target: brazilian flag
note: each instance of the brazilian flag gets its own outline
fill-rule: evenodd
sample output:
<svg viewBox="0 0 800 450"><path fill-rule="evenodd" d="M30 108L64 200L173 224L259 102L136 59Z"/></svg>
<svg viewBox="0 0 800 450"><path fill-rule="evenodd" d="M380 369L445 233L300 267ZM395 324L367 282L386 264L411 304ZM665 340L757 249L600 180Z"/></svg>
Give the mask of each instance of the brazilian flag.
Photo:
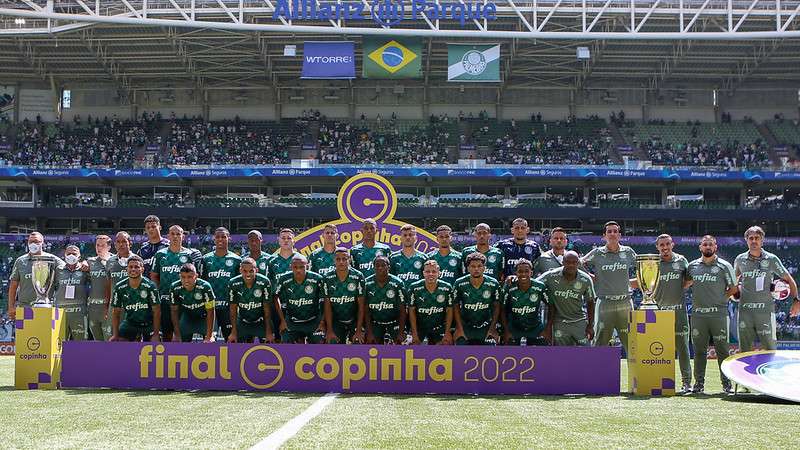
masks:
<svg viewBox="0 0 800 450"><path fill-rule="evenodd" d="M395 79L404 78L422 78L422 39L405 39L386 37L365 37L363 43L364 50L363 65L363 78Z"/></svg>

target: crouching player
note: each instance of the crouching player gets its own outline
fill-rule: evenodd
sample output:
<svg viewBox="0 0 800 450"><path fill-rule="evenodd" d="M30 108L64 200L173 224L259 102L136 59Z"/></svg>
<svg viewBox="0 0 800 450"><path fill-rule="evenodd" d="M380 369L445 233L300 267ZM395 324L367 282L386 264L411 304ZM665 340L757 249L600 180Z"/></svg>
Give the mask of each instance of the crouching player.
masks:
<svg viewBox="0 0 800 450"><path fill-rule="evenodd" d="M454 314L456 326L456 334L455 339L457 345L496 345L499 341L497 329L497 324L500 314L500 284L496 279L484 275L486 260L486 256L478 252L473 252L466 257L465 263L469 274L458 279L454 287Z"/></svg>
<svg viewBox="0 0 800 450"><path fill-rule="evenodd" d="M386 256L379 256L374 259L374 268L375 274L366 279L365 286L366 317L365 321L367 329L366 338L366 344L384 344L392 342L399 345L405 340L406 308L407 297L403 281L398 277L389 273L390 261Z"/></svg>
<svg viewBox="0 0 800 450"><path fill-rule="evenodd" d="M257 272L257 263L253 258L245 257L240 264L240 275L231 279L229 287L229 304L232 329L227 342L234 343L254 342L258 339L271 343L275 341L271 325L271 285L268 277Z"/></svg>
<svg viewBox="0 0 800 450"><path fill-rule="evenodd" d="M349 340L353 343L364 343L363 323L364 319L364 277L359 271L350 267L350 254L348 249L340 247L336 249L334 259L335 271L324 278L324 315L327 329L326 338L328 343L340 343L345 344Z"/></svg>
<svg viewBox="0 0 800 450"><path fill-rule="evenodd" d="M502 294L503 310L500 317L502 327L504 331L503 342L508 345L547 345L546 340L540 336L545 327L542 321L542 317L545 285L532 279L533 268L530 261L523 258L517 261L516 268L516 277L509 277Z"/></svg>
<svg viewBox="0 0 800 450"><path fill-rule="evenodd" d="M212 286L209 282L198 278L197 272L193 263L186 263L180 269L180 279L172 284L171 295L171 315L174 330L179 331L173 335L173 342L191 342L195 334L200 334L205 342L213 342L212 333L213 329L215 306L215 298Z"/></svg>
<svg viewBox="0 0 800 450"><path fill-rule="evenodd" d="M451 285L439 279L440 273L438 263L434 260L428 260L424 263L423 272L423 279L411 284L409 291L408 311L413 345L418 345L426 340L429 345L437 344L448 345L453 345L453 337L450 332L453 321L453 289Z"/></svg>
<svg viewBox="0 0 800 450"><path fill-rule="evenodd" d="M127 262L127 271L128 277L121 280L115 286L111 301L112 313L112 335L109 341L140 341L145 338L155 342L160 341L159 332L161 328L161 310L158 289L152 281L143 277L144 265L143 259L137 255L131 255ZM123 309L126 313L123 321L122 316Z"/></svg>
<svg viewBox="0 0 800 450"><path fill-rule="evenodd" d="M292 258L290 266L291 271L280 275L275 288L276 310L279 317L279 331L282 343L303 343L307 342L315 344L322 343L325 336L325 323L322 312L323 286L323 278L315 272L307 271L308 259L300 254L295 254Z"/></svg>

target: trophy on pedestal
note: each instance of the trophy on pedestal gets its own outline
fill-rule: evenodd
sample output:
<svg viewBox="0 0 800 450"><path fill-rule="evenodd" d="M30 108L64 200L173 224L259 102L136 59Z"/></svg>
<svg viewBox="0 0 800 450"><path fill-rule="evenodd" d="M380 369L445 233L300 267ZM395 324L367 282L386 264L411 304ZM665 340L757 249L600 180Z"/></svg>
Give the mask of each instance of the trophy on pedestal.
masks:
<svg viewBox="0 0 800 450"><path fill-rule="evenodd" d="M36 294L36 299L33 305L35 307L49 307L53 306L49 295L55 278L55 262L50 259L46 259L40 256L31 256L32 281L33 287Z"/></svg>
<svg viewBox="0 0 800 450"><path fill-rule="evenodd" d="M655 293L660 281L660 265L661 257L657 254L644 254L636 256L637 272L637 280L640 288L643 294L643 300L639 309L648 310L659 309L655 299Z"/></svg>

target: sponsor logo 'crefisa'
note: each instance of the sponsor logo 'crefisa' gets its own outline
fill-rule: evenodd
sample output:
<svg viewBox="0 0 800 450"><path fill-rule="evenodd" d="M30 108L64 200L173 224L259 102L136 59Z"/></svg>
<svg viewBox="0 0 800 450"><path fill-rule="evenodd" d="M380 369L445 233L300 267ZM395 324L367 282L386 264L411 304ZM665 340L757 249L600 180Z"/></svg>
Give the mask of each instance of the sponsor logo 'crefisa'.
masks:
<svg viewBox="0 0 800 450"><path fill-rule="evenodd" d="M275 10L272 16L273 20L367 20L371 19L382 26L395 26L406 20L447 20L457 22L463 27L468 21L477 20L497 20L497 7L494 2L462 1L443 2L426 0L374 0L370 2L335 2L323 3L312 0L278 0L275 4Z"/></svg>

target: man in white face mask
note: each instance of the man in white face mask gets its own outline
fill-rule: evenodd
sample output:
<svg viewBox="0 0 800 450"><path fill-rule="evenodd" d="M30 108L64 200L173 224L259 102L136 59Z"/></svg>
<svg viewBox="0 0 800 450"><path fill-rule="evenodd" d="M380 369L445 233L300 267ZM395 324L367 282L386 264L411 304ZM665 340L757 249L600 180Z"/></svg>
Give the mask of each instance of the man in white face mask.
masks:
<svg viewBox="0 0 800 450"><path fill-rule="evenodd" d="M91 276L89 272L81 271L81 265L80 252L77 246L71 245L65 249L65 265L56 270L55 282L57 286L55 296L55 306L64 309L67 327L66 340L87 340L88 320L88 307L87 302L89 294L87 287Z"/></svg>
<svg viewBox="0 0 800 450"><path fill-rule="evenodd" d="M19 257L14 263L9 287L8 298L8 315L11 320L15 320L16 316L16 306L30 306L36 302L36 293L34 289L32 278L32 257L51 262L56 268L62 266L66 263L54 255L43 251L44 242L44 238L42 234L38 232L32 232L28 238L28 253ZM52 284L46 295L51 299L56 285Z"/></svg>

